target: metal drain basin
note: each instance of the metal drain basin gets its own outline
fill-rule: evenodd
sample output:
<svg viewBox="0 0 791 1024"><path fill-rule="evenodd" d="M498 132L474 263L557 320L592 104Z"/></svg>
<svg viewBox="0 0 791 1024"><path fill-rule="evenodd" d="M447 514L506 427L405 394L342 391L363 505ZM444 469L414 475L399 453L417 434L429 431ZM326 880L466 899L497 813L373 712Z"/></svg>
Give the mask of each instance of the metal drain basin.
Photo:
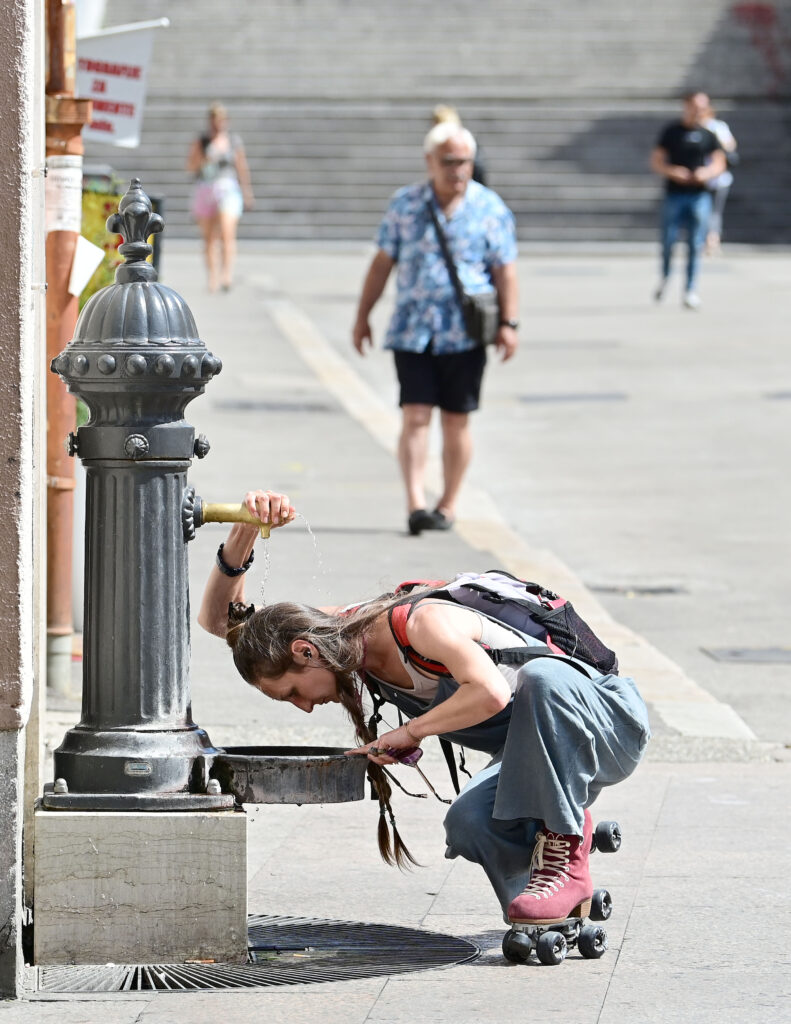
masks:
<svg viewBox="0 0 791 1024"><path fill-rule="evenodd" d="M249 962L244 965L200 963L171 964L64 966L38 968L37 990L42 993L112 992L212 990L310 984L407 973L430 969L446 968L472 961L480 955L480 948L469 940L405 927L317 919L251 915L248 920Z"/></svg>
<svg viewBox="0 0 791 1024"><path fill-rule="evenodd" d="M299 746L291 747L251 747L226 747L214 758L210 774L219 781L223 792L233 794L240 803L265 804L302 804L346 802L363 799L367 764L367 757L344 756L343 748Z"/></svg>

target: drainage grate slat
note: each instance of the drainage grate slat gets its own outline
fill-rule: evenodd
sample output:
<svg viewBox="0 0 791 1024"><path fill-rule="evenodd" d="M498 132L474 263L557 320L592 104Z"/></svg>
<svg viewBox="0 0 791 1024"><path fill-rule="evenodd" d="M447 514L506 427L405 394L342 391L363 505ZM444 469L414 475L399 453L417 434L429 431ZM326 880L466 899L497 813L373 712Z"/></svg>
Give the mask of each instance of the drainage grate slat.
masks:
<svg viewBox="0 0 791 1024"><path fill-rule="evenodd" d="M246 964L165 964L44 967L39 968L39 992L116 992L210 990L270 987L331 982L449 967L475 960L480 955L480 947L465 939L405 927L316 919L252 915L248 922L250 961Z"/></svg>
<svg viewBox="0 0 791 1024"><path fill-rule="evenodd" d="M768 648L701 648L701 650L715 660L722 662L768 664L782 664L791 663L791 648L770 647Z"/></svg>
<svg viewBox="0 0 791 1024"><path fill-rule="evenodd" d="M628 400L628 394L621 392L594 392L590 393L538 393L519 396L519 400L524 403L579 403L624 401Z"/></svg>
<svg viewBox="0 0 791 1024"><path fill-rule="evenodd" d="M587 340L581 339L569 340L559 339L555 340L539 339L530 339L529 344L531 352L537 349L550 349L554 350L561 349L567 350L572 349L588 350L593 349L599 350L604 349L610 349L622 347L623 342L616 340Z"/></svg>
<svg viewBox="0 0 791 1024"><path fill-rule="evenodd" d="M215 407L222 410L249 412L308 413L337 413L338 409L324 402L311 400L295 399L291 400L259 399L223 399L215 402Z"/></svg>
<svg viewBox="0 0 791 1024"><path fill-rule="evenodd" d="M673 584L605 584L587 583L588 590L599 593L627 596L650 596L685 595L690 592L684 586Z"/></svg>

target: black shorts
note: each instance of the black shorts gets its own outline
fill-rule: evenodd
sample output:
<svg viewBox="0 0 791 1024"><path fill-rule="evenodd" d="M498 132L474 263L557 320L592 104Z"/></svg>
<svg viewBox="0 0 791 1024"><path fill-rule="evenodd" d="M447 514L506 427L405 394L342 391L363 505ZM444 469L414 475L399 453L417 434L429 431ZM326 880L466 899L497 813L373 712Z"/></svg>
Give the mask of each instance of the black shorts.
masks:
<svg viewBox="0 0 791 1024"><path fill-rule="evenodd" d="M478 409L483 375L486 362L486 351L482 345L470 350L439 355L432 352L431 345L424 352L419 353L395 350L394 355L397 374L400 387L400 405L417 404L436 406L445 411L455 413L467 413Z"/></svg>

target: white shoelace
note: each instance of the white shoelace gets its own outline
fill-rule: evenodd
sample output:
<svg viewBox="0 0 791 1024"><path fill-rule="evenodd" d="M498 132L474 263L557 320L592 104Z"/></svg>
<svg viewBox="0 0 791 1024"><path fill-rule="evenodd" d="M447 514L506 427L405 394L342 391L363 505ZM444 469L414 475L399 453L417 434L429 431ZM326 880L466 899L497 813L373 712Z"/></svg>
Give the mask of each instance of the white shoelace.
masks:
<svg viewBox="0 0 791 1024"><path fill-rule="evenodd" d="M570 858L570 842L568 837L549 832L538 831L531 861L531 880L523 892L538 898L546 898L565 886L565 882L570 880L567 871Z"/></svg>

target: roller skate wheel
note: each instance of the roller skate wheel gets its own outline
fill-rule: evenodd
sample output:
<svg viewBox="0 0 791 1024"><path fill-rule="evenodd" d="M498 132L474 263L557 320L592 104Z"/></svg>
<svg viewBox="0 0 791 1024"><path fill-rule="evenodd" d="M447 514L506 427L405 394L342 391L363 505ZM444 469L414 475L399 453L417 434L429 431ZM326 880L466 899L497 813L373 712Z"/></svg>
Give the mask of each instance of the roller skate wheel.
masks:
<svg viewBox="0 0 791 1024"><path fill-rule="evenodd" d="M560 932L546 931L537 938L535 950L537 957L542 964L549 966L559 965L565 958L568 951L568 946L565 938Z"/></svg>
<svg viewBox="0 0 791 1024"><path fill-rule="evenodd" d="M588 916L593 921L604 921L608 920L612 913L613 903L610 893L605 888L601 888L594 891L591 902L591 909Z"/></svg>
<svg viewBox="0 0 791 1024"><path fill-rule="evenodd" d="M586 925L581 930L579 934L577 943L580 954L585 958L590 959L598 959L603 955L607 948L607 935L603 928L593 925Z"/></svg>
<svg viewBox="0 0 791 1024"><path fill-rule="evenodd" d="M613 853L618 851L622 842L622 834L618 822L614 821L603 821L596 825L593 836L593 848L598 851L606 853Z"/></svg>
<svg viewBox="0 0 791 1024"><path fill-rule="evenodd" d="M505 959L512 963L525 964L529 961L532 949L532 942L529 936L524 932L511 929L505 935L502 942L502 951Z"/></svg>

